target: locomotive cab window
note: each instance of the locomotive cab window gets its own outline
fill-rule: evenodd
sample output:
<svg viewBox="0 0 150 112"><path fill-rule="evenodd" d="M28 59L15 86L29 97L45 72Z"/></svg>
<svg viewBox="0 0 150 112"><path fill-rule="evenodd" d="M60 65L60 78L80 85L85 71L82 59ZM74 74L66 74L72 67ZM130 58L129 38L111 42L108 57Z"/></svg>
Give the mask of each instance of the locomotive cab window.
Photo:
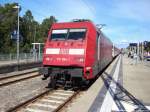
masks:
<svg viewBox="0 0 150 112"><path fill-rule="evenodd" d="M68 30L66 29L63 29L59 30L52 30L51 39L52 40L65 40L66 39Z"/></svg>
<svg viewBox="0 0 150 112"><path fill-rule="evenodd" d="M70 29L69 32L68 39L74 40L83 39L85 38L86 34L86 29Z"/></svg>

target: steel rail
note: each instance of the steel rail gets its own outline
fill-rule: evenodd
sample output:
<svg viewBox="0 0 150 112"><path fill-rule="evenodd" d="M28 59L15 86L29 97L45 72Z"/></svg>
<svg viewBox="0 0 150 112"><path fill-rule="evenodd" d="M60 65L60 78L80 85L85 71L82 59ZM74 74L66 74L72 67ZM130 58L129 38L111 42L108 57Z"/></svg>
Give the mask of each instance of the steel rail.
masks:
<svg viewBox="0 0 150 112"><path fill-rule="evenodd" d="M8 81L0 83L0 87L9 85L15 83L23 81L29 79L34 78L40 76L40 74L34 74L34 75L23 77L17 75L17 76L6 78L2 80L0 80L0 81L4 81L15 77L18 78L16 77L21 77L19 78L15 80L16 79L6 82ZM24 76L24 75L23 74L23 76Z"/></svg>
<svg viewBox="0 0 150 112"><path fill-rule="evenodd" d="M35 101L40 98L46 95L51 91L53 90L50 89L48 90L47 90L43 92L42 93L37 95L30 99L24 102L19 104L20 105L16 105L16 106L11 108L6 111L7 112L15 112L20 109Z"/></svg>
<svg viewBox="0 0 150 112"><path fill-rule="evenodd" d="M76 92L70 97L62 104L59 106L58 105L58 109L57 107L53 112L57 112L61 110L62 108L63 110L63 107L69 103L69 101L70 103L72 99L77 96L78 93L79 95L80 91L78 91Z"/></svg>
<svg viewBox="0 0 150 112"><path fill-rule="evenodd" d="M52 93L56 91L52 89L48 89L50 90L47 90L41 93L26 101L22 103L19 103L21 104L14 106L16 107L11 108L5 112L15 112L19 111L23 108L25 108L34 102L37 103L35 102L41 99L45 97L44 96L48 95L50 93L54 94ZM57 108L52 111L53 112L57 112L61 110L62 108L63 110L63 107L67 104L78 94L79 94L79 91L75 92L70 96L70 97L65 100L64 101L64 102L60 104Z"/></svg>
<svg viewBox="0 0 150 112"><path fill-rule="evenodd" d="M35 71L24 72L26 73L21 73L14 75L7 76L1 77L0 76L0 81L3 80L16 77L18 76L22 76L30 73L38 72L38 70L33 70Z"/></svg>

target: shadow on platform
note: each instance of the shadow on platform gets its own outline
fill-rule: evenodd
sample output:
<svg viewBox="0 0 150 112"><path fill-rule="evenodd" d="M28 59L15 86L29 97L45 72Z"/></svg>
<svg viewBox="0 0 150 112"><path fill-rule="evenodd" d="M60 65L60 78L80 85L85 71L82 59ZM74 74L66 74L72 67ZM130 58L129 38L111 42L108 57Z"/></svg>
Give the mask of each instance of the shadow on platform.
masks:
<svg viewBox="0 0 150 112"><path fill-rule="evenodd" d="M107 73L105 71L103 75L101 75L101 76L104 83L107 89L110 93L112 97L113 98L116 105L120 111L126 111L125 106L124 108L123 102L125 102L129 104L134 106L135 108L134 112L135 111L140 111L144 112L142 111L150 112L150 110L148 110L148 109L142 102L137 99L130 93L120 84L113 79L114 78ZM112 84L111 83L117 87L114 88L113 86L109 86Z"/></svg>

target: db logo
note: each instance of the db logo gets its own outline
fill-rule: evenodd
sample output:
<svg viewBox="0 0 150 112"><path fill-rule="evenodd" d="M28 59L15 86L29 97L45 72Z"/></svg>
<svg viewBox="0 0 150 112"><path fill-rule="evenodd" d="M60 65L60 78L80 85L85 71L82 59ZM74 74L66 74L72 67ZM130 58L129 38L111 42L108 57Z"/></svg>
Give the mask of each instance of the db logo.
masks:
<svg viewBox="0 0 150 112"><path fill-rule="evenodd" d="M60 54L68 54L69 50L67 49L60 49Z"/></svg>

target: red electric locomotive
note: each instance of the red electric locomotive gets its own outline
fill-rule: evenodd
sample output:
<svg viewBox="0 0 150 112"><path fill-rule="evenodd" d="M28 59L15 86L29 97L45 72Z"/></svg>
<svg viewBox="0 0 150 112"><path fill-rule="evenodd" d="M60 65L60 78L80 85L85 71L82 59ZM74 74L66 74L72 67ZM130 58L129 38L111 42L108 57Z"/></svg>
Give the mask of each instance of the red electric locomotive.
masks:
<svg viewBox="0 0 150 112"><path fill-rule="evenodd" d="M60 83L66 86L64 87L70 86L74 86L81 85L90 81L95 78L100 71L110 63L113 57L112 56L112 43L109 39L104 36L100 29L95 26L91 21L87 21L86 20L82 21L79 21L63 23L54 23L51 28L49 32L48 38L45 44L43 59L43 66L40 71L43 75L44 73L44 78L42 79L47 79L47 77L50 77L50 81L49 85L53 88L57 85L55 84Z"/></svg>

